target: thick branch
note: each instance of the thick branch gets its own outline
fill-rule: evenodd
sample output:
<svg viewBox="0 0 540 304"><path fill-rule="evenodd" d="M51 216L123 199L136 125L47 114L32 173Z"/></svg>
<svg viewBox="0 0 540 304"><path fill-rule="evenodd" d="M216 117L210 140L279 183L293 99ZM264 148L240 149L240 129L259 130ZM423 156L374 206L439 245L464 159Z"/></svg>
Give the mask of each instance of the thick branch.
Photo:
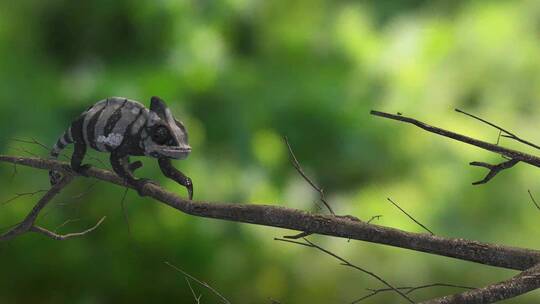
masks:
<svg viewBox="0 0 540 304"><path fill-rule="evenodd" d="M505 246L455 238L448 238L426 234L414 233L368 223L343 217L313 214L299 210L277 206L244 204L199 202L186 200L153 184L147 184L144 189L145 194L169 206L188 214L202 217L211 218L283 228L299 231L359 240L409 249L499 267L522 270L532 267L540 262L540 251ZM0 156L1 161L47 170L53 169L68 172L72 171L67 163L50 160L5 156ZM95 168L91 168L87 173L92 177L126 187L131 187L125 184L123 180L110 171Z"/></svg>
<svg viewBox="0 0 540 304"><path fill-rule="evenodd" d="M472 304L477 304L492 303L512 298L536 289L540 287L540 265L537 265L519 274L508 280L481 288L461 293L423 302L425 304L459 304L463 303Z"/></svg>

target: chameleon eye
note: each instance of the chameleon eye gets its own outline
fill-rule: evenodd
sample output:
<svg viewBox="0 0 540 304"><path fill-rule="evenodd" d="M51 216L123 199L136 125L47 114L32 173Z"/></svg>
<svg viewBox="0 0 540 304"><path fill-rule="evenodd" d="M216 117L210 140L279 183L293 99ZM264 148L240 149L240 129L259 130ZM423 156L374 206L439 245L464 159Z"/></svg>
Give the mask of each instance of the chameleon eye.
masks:
<svg viewBox="0 0 540 304"><path fill-rule="evenodd" d="M166 143L170 138L170 134L167 128L163 126L159 126L155 128L154 131L152 135L152 140L159 145L162 145Z"/></svg>

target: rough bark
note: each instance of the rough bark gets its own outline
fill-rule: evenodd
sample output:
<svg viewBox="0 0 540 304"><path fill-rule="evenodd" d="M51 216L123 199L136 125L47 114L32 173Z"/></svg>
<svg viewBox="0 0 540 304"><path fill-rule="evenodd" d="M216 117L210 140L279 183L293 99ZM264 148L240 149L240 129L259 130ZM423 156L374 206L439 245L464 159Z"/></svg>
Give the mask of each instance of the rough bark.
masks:
<svg viewBox="0 0 540 304"><path fill-rule="evenodd" d="M295 209L271 205L207 202L186 200L158 186L151 184L146 184L144 193L158 201L185 213L196 216L245 223L282 228L363 241L408 249L498 267L519 270L525 270L540 263L540 251L529 249L513 247L457 238L449 238L423 233L415 233L368 223L358 220L354 220L349 217L315 214ZM53 169L71 173L71 169L67 163L51 160L10 156L0 156L0 161L47 170ZM86 173L91 177L125 187L131 187L111 171L96 168L92 168Z"/></svg>

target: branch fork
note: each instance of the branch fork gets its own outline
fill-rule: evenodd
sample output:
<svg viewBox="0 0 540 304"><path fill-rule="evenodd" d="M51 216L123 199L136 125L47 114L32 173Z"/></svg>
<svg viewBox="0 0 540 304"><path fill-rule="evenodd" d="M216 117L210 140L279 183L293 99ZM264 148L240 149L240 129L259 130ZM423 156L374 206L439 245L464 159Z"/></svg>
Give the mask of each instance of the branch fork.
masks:
<svg viewBox="0 0 540 304"><path fill-rule="evenodd" d="M101 218L96 225L84 231L80 232L65 234L59 234L37 225L35 223L40 213L52 200L59 193L73 180L74 176L68 172L64 171L65 175L59 182L48 190L33 208L22 222L19 223L6 232L0 235L0 241L7 241L27 232L31 232L40 233L55 240L64 240L85 235L97 229L105 219L105 217Z"/></svg>
<svg viewBox="0 0 540 304"><path fill-rule="evenodd" d="M484 184L488 182L500 172L506 169L512 168L515 165L520 161L516 159L510 159L508 161L494 165L488 163L475 161L470 163L471 166L476 166L483 167L489 169L489 171L486 176L482 180L471 183L474 185L477 185Z"/></svg>

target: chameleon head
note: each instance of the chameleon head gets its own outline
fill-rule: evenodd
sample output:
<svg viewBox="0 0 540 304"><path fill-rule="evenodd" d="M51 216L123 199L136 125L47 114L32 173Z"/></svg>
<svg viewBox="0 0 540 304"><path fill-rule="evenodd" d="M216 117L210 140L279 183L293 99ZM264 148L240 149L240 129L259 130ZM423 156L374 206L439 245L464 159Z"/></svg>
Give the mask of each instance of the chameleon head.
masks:
<svg viewBox="0 0 540 304"><path fill-rule="evenodd" d="M188 134L183 124L174 118L170 110L161 98L153 96L151 99L150 111L145 128L141 143L146 155L157 158L185 159L190 154L191 148L188 143Z"/></svg>

